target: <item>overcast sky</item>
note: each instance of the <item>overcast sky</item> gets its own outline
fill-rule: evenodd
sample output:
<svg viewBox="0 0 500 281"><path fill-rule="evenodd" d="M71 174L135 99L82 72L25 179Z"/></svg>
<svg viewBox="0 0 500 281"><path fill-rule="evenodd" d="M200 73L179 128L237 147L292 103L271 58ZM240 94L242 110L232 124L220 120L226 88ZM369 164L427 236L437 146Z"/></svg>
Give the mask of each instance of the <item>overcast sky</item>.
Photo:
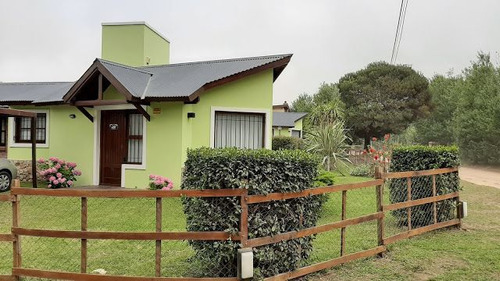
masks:
<svg viewBox="0 0 500 281"><path fill-rule="evenodd" d="M145 21L171 41L171 63L238 57L288 53L294 53L292 60L275 84L274 103L281 103L285 100L290 102L302 93L314 93L322 82L336 82L345 74L362 68L372 61L390 60L401 0L318 1L314 0L249 0L191 1L187 0L167 1L108 1L104 0L92 1L45 1L0 0L0 81L76 81L100 53L102 22L133 21ZM495 63L499 63L500 37L500 0L409 0L405 24L397 63L409 64L429 78L436 74L444 74L453 68L456 74L471 63L478 51L490 52Z"/></svg>

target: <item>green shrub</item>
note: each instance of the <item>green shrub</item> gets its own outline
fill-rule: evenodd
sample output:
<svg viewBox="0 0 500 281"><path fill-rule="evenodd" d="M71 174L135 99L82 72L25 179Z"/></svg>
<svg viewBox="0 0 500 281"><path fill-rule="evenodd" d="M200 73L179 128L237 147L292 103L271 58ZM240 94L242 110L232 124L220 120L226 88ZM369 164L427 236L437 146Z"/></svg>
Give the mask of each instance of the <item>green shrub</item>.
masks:
<svg viewBox="0 0 500 281"><path fill-rule="evenodd" d="M361 164L356 166L355 166L350 173L351 176L370 177L373 177L374 175L374 166L369 164Z"/></svg>
<svg viewBox="0 0 500 281"><path fill-rule="evenodd" d="M319 161L315 156L299 150L283 150L279 151L259 150L239 150L234 148L218 149L201 148L189 151L185 166L184 179L181 189L230 189L247 188L250 195L263 195L275 192L298 192L312 186L317 173ZM324 196L309 197L249 205L249 239L263 237L314 226L315 227ZM183 205L187 220L187 231L224 231L232 233L238 233L241 209L238 196L230 198L183 198ZM254 248L254 264L257 272L264 277L292 270L305 264L312 250L312 237L306 237ZM193 258L193 264L201 265L201 276L223 277L236 276L236 253L240 245L235 241L189 241L196 254Z"/></svg>
<svg viewBox="0 0 500 281"><path fill-rule="evenodd" d="M272 140L272 149L275 150L288 150L303 149L304 145L304 140L296 137L286 136L274 136Z"/></svg>
<svg viewBox="0 0 500 281"><path fill-rule="evenodd" d="M437 146L433 147L423 146L408 146L404 147L398 147L393 150L390 168L391 172L413 171L455 167L459 166L460 162L458 148L455 146ZM433 203L411 207L412 228L428 225L433 223ZM458 173L456 172L436 176L436 194L440 195L458 191L460 189ZM432 196L432 176L420 176L411 179L412 186L411 199L414 200ZM407 178L391 180L389 187L390 191L390 202L395 203L407 201ZM437 211L438 222L446 221L454 218L455 204L453 199L437 202ZM398 221L398 226L407 226L407 213L406 209L394 210L393 214Z"/></svg>
<svg viewBox="0 0 500 281"><path fill-rule="evenodd" d="M335 177L333 172L328 171L324 170L320 170L318 175L314 180L314 186L316 187L329 186L334 184Z"/></svg>

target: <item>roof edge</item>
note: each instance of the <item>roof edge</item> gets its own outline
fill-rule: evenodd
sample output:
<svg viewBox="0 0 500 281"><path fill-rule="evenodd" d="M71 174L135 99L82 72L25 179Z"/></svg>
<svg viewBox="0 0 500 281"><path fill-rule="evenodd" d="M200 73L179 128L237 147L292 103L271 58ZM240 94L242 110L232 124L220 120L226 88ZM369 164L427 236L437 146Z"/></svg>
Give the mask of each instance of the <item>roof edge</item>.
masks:
<svg viewBox="0 0 500 281"><path fill-rule="evenodd" d="M145 26L155 33L170 44L170 40L168 38L152 27L144 21L133 21L129 22L106 22L101 23L101 26L117 26L136 25L143 25Z"/></svg>

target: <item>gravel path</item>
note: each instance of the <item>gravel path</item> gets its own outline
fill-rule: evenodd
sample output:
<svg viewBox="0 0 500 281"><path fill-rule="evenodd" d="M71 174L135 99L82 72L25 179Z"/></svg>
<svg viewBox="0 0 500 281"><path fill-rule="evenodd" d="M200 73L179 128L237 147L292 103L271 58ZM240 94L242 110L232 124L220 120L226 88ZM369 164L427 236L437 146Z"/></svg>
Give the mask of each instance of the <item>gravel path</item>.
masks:
<svg viewBox="0 0 500 281"><path fill-rule="evenodd" d="M489 186L494 187L500 189L500 168L480 167L465 167L461 166L459 170L459 175L461 179L475 184Z"/></svg>

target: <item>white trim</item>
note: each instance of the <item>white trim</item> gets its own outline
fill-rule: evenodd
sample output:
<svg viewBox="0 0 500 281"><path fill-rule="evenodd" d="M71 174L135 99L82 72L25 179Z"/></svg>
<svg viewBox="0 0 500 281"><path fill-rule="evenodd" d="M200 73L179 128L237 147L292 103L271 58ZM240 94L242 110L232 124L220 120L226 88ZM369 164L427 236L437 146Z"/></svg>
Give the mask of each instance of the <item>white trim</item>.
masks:
<svg viewBox="0 0 500 281"><path fill-rule="evenodd" d="M264 148L271 149L271 138L268 137L272 135L271 110L267 109L257 108L243 108L229 107L225 107L211 106L210 127L210 147L214 149L215 143L215 112L218 111L232 112L251 113L260 113L265 114L265 121L264 140L265 140L264 144Z"/></svg>
<svg viewBox="0 0 500 281"><path fill-rule="evenodd" d="M14 148L25 148L30 147L33 145L30 143L19 143L15 142L15 131L14 133L15 127L15 117L9 117L8 120L8 146ZM44 148L48 148L49 146L49 140L50 130L49 132L50 126L49 127L50 121L50 110L43 110L37 109L39 110L24 110L26 111L38 113L45 113L46 115L46 130L45 143L38 143L37 142L36 147Z"/></svg>
<svg viewBox="0 0 500 281"><path fill-rule="evenodd" d="M100 179L100 145L101 111L106 110L118 110L137 109L132 105L112 105L108 106L103 106L95 107L94 128L94 155L93 184L98 186ZM125 188L125 170L145 170L146 168L147 127L147 121L143 116L143 133L142 160L142 164L122 164L121 169L121 186Z"/></svg>

